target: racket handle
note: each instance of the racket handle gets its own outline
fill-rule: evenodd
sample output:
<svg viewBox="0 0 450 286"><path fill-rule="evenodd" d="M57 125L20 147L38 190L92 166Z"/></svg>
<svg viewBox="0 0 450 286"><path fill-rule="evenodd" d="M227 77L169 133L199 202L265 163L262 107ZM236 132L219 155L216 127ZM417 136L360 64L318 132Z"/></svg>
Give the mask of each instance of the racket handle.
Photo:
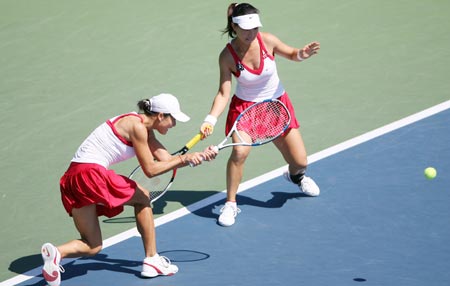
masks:
<svg viewBox="0 0 450 286"><path fill-rule="evenodd" d="M200 141L202 137L202 134L200 133L198 133L191 139L187 142L183 148L176 152L172 153L172 155L178 154L179 153L183 154L187 153L190 149Z"/></svg>
<svg viewBox="0 0 450 286"><path fill-rule="evenodd" d="M201 140L202 136L202 135L203 134L199 133L197 134L188 142L187 142L185 146L186 146L188 150L190 149Z"/></svg>
<svg viewBox="0 0 450 286"><path fill-rule="evenodd" d="M213 146L212 149L214 152L218 153L219 151L219 147L217 146Z"/></svg>

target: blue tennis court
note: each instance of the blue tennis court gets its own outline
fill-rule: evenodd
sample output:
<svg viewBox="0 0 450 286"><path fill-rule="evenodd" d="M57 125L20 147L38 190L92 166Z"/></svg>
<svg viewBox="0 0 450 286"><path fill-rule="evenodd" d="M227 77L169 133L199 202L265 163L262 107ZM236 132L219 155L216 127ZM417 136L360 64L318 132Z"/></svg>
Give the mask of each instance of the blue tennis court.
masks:
<svg viewBox="0 0 450 286"><path fill-rule="evenodd" d="M180 271L175 276L140 279L142 256L141 241L132 230L114 243L92 258L62 261L66 271L62 276L62 285L312 285L351 285L361 283L365 285L448 285L450 278L450 227L450 188L450 112L447 101L442 111L384 134L357 143L314 159L309 172L321 186L321 197L313 198L301 196L295 188L280 177L282 170L277 170L248 182L248 188L239 195L241 212L235 225L229 228L218 227L216 220L225 195L222 193L179 212L172 213L157 220L158 251L180 267ZM20 285L46 285L36 268L22 277L18 277L5 282ZM422 173L426 166L433 166L439 171L436 180L426 180Z"/></svg>

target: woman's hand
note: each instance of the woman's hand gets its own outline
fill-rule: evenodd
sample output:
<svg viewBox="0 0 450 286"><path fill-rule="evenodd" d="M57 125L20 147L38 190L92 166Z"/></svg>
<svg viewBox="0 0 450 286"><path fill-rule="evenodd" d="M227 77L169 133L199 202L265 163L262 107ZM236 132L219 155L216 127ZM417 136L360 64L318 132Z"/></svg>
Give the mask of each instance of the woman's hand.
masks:
<svg viewBox="0 0 450 286"><path fill-rule="evenodd" d="M320 49L320 43L318 42L311 42L303 47L300 51L299 49L299 57L302 59L306 59L316 54L317 54Z"/></svg>
<svg viewBox="0 0 450 286"><path fill-rule="evenodd" d="M212 145L208 147L203 151L203 159L206 161L210 161L215 159L218 154L217 148L214 148L216 147Z"/></svg>
<svg viewBox="0 0 450 286"><path fill-rule="evenodd" d="M217 123L217 117L216 117L212 115L208 114L204 120L204 121L200 128L200 132L202 133L202 140L209 136L213 134L215 124Z"/></svg>
<svg viewBox="0 0 450 286"><path fill-rule="evenodd" d="M184 158L184 162L188 163L191 167L194 167L201 164L203 160L203 153L201 152L192 152L194 153L189 153L181 156L185 157Z"/></svg>
<svg viewBox="0 0 450 286"><path fill-rule="evenodd" d="M182 156L185 156L184 160L192 167L199 165L204 161L210 161L214 160L218 153L214 147L215 146L208 146L203 152L199 152L189 153Z"/></svg>
<svg viewBox="0 0 450 286"><path fill-rule="evenodd" d="M214 130L214 126L210 123L205 121L201 126L200 129L201 134L202 132L202 140L211 135L213 135L212 134Z"/></svg>

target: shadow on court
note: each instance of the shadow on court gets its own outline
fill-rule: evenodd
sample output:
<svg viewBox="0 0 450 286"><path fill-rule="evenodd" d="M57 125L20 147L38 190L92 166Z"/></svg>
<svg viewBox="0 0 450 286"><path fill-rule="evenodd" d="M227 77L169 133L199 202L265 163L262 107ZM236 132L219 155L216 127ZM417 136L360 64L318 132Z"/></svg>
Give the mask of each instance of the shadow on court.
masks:
<svg viewBox="0 0 450 286"><path fill-rule="evenodd" d="M19 274L21 274L33 269L42 265L42 258L40 254L32 254L34 255L25 256L12 261L8 269L10 271Z"/></svg>
<svg viewBox="0 0 450 286"><path fill-rule="evenodd" d="M137 261L121 259L109 258L109 256L105 254L99 254L95 256L88 258L81 258L77 261L73 261L64 265L66 270L61 276L62 281L65 281L88 274L89 272L106 271L128 274L131 274L135 276L140 277L140 272L134 269L129 268L134 268L142 265L142 261ZM33 284L27 284L27 286L37 286L46 285L45 281L41 275L38 276L41 280ZM81 264L78 262L83 262Z"/></svg>
<svg viewBox="0 0 450 286"><path fill-rule="evenodd" d="M201 198L210 196L219 193L214 191L189 191L171 190L153 204L153 213L156 215L164 213L164 209L168 204L168 202L177 202L186 207L190 205ZM298 193L279 192L274 191L271 198L267 200L258 200L254 198L237 194L237 200L240 206L245 205L264 208L281 208L288 200L297 199L308 196ZM195 215L206 218L216 218L220 214L215 210L219 207L223 206L225 202L225 192L224 194L224 199L193 212ZM104 219L103 223L126 223L135 224L135 216L125 216L121 217L117 217Z"/></svg>
<svg viewBox="0 0 450 286"><path fill-rule="evenodd" d="M237 200L240 208L244 206L251 206L261 208L266 208L271 209L282 208L289 200L300 199L307 196L298 192L299 193L285 192L271 192L272 197L266 200L259 200L254 197L246 196L237 194ZM217 202L195 211L192 213L198 216L211 219L216 219L220 214L220 210L225 203L225 198ZM262 190L265 192L267 190Z"/></svg>
<svg viewBox="0 0 450 286"><path fill-rule="evenodd" d="M141 277L140 272L142 261L112 258L107 254L101 253L93 257L87 258L81 258L66 264L64 266L66 270L61 276L62 281L68 282L72 279L86 275L89 273L107 271L104 273L117 273L130 274L144 281L151 280L146 278ZM208 259L210 255L206 253L198 251L185 249L179 249L175 250L168 250L160 252L161 255L170 256L172 262L180 263L181 262L195 262ZM28 263L30 259L37 260L41 263L41 259L40 255L34 255L25 259L21 259L20 264ZM32 284L25 284L28 286L44 286L46 283L41 275L39 275L40 280Z"/></svg>
<svg viewBox="0 0 450 286"><path fill-rule="evenodd" d="M183 206L186 207L192 204L205 198L213 195L219 192L217 191L207 190L203 191L195 190L169 190L165 195L155 202L153 204L153 215L161 215L165 213L165 208L168 206L169 202L177 202ZM111 218L104 218L102 221L105 223L135 223L135 216L119 216Z"/></svg>

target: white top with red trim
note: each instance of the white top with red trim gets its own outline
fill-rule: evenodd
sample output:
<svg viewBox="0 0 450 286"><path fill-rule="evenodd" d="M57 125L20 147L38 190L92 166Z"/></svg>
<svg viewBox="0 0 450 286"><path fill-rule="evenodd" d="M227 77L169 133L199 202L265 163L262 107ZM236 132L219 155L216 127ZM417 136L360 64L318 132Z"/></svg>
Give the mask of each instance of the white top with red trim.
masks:
<svg viewBox="0 0 450 286"><path fill-rule="evenodd" d="M132 113L123 114L110 119L95 129L84 141L79 147L71 161L81 163L95 163L103 166L107 168L112 165L126 160L135 156L135 152L131 142L120 136L114 126L114 123L118 120L126 116L140 116L135 112L130 112Z"/></svg>
<svg viewBox="0 0 450 286"><path fill-rule="evenodd" d="M234 74L237 80L235 95L239 98L246 101L259 102L268 99L272 99L280 97L286 91L280 81L278 74L274 56L268 53L263 42L260 34L258 33L257 37L260 48L260 67L256 70L252 69L241 62L237 54L228 42L227 47L232 55L236 63L237 70Z"/></svg>

